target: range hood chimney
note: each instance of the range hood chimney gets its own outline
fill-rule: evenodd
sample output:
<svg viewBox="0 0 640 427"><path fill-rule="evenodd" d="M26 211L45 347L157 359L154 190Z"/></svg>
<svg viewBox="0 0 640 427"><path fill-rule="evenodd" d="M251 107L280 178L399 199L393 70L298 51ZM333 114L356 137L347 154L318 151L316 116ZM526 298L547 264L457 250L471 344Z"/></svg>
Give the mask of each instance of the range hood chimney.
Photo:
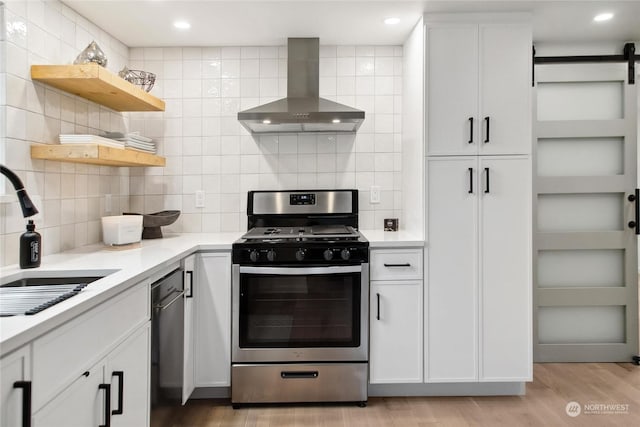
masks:
<svg viewBox="0 0 640 427"><path fill-rule="evenodd" d="M288 53L287 98L282 99L243 111L238 113L238 120L251 134L315 132L355 133L360 126L365 117L365 112L360 110L319 97L319 38L288 38Z"/></svg>

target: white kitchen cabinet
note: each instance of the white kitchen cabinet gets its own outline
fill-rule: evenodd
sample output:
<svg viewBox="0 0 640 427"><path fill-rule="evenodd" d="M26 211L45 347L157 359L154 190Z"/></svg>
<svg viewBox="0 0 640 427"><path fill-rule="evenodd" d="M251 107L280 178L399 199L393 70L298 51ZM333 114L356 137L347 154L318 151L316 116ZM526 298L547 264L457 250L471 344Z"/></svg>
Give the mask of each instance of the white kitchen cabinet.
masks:
<svg viewBox="0 0 640 427"><path fill-rule="evenodd" d="M215 387L230 386L231 348L231 254L227 252L203 252L196 255L195 282L193 287L194 313L194 349L195 387Z"/></svg>
<svg viewBox="0 0 640 427"><path fill-rule="evenodd" d="M45 334L31 343L31 362L26 370L31 373L32 391L32 421L34 426L52 427L61 426L69 427L78 426L105 425L105 417L109 418L112 426L130 426L143 427L149 425L150 317L149 281L144 281ZM14 360L8 367L16 365Z"/></svg>
<svg viewBox="0 0 640 427"><path fill-rule="evenodd" d="M451 158L431 158L428 162L428 188L427 239L429 247L427 254L426 299L425 303L427 348L425 364L426 379L431 382L477 381L477 324L478 302L477 294L478 282L478 232L477 209L478 200L477 157L455 157Z"/></svg>
<svg viewBox="0 0 640 427"><path fill-rule="evenodd" d="M423 379L422 370L423 350L422 271L422 249L372 249L371 256L370 317L370 358L369 363L371 384L421 383Z"/></svg>
<svg viewBox="0 0 640 427"><path fill-rule="evenodd" d="M428 160L428 251L426 308L427 337L426 378L428 382L509 381L525 381L531 379L531 166L529 156L433 157Z"/></svg>
<svg viewBox="0 0 640 427"><path fill-rule="evenodd" d="M182 260L184 291L184 324L183 349L184 353L183 358L183 374L182 397L182 404L184 405L191 395L195 388L194 331L194 303L193 292L195 269L196 259L196 255L191 255Z"/></svg>
<svg viewBox="0 0 640 427"><path fill-rule="evenodd" d="M493 157L479 159L479 170L485 175L490 172L490 192L480 194L479 224L480 237L479 254L479 273L480 364L479 377L481 381L530 381L532 377L532 275L531 168L530 158L517 158Z"/></svg>
<svg viewBox="0 0 640 427"><path fill-rule="evenodd" d="M531 150L531 94L532 36L530 24L520 16L508 15L464 18L434 15L426 17L426 33L427 151L428 155L455 155L528 154Z"/></svg>
<svg viewBox="0 0 640 427"><path fill-rule="evenodd" d="M30 417L31 396L30 364L30 350L29 346L25 346L0 359L0 426L17 427L22 426L23 415Z"/></svg>
<svg viewBox="0 0 640 427"><path fill-rule="evenodd" d="M104 426L108 417L107 399L111 393L110 385L105 384L105 363L99 363L90 369L78 374L74 382L35 414L33 418L33 427L73 427Z"/></svg>
<svg viewBox="0 0 640 427"><path fill-rule="evenodd" d="M150 398L150 324L147 323L121 344L107 357L106 368L106 376L105 380L111 384L111 427L133 427L149 425Z"/></svg>
<svg viewBox="0 0 640 427"><path fill-rule="evenodd" d="M60 392L83 372L94 364L122 339L144 324L149 322L150 317L149 310L149 283L142 283L86 312L35 340L32 345L33 403L35 411Z"/></svg>
<svg viewBox="0 0 640 427"><path fill-rule="evenodd" d="M79 374L73 383L35 414L33 420L34 427L80 427L104 425L110 425L114 427L136 427L149 425L149 379L150 325L147 323L118 346L103 359L87 370Z"/></svg>

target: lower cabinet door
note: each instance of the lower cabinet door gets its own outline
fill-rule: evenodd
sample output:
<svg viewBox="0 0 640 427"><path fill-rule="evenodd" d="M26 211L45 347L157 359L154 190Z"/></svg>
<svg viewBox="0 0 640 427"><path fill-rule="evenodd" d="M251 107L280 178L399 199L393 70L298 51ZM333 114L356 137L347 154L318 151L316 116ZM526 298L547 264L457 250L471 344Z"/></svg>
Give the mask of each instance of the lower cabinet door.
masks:
<svg viewBox="0 0 640 427"><path fill-rule="evenodd" d="M197 254L196 269L196 277L193 289L194 309L194 347L195 387L221 387L230 385L231 353L231 254L227 252L205 252Z"/></svg>
<svg viewBox="0 0 640 427"><path fill-rule="evenodd" d="M79 376L71 385L34 415L33 420L33 427L77 427L104 426L106 414L106 401L108 392L104 385L104 363L99 363L90 370Z"/></svg>
<svg viewBox="0 0 640 427"><path fill-rule="evenodd" d="M423 363L422 292L422 281L377 282L371 283L370 294L370 384L399 383L419 383L423 381L422 370Z"/></svg>
<svg viewBox="0 0 640 427"><path fill-rule="evenodd" d="M144 427L149 425L150 398L149 372L150 366L150 325L147 324L131 336L114 350L107 358L107 380L111 385L111 427Z"/></svg>
<svg viewBox="0 0 640 427"><path fill-rule="evenodd" d="M31 414L27 412L31 404L30 392L31 388L31 382L29 381L30 365L30 356L29 347L26 346L4 357L0 361L0 426L15 427L22 426L23 415L30 418Z"/></svg>

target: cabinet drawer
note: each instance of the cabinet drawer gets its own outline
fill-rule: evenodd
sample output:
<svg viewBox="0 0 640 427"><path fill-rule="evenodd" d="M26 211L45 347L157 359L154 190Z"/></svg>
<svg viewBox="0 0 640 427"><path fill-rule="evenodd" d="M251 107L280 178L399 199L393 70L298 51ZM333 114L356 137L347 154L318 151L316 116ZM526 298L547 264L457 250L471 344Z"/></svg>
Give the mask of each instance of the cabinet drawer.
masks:
<svg viewBox="0 0 640 427"><path fill-rule="evenodd" d="M375 249L371 250L370 263L370 280L422 280L423 272L423 253L422 249L393 249L379 250Z"/></svg>
<svg viewBox="0 0 640 427"><path fill-rule="evenodd" d="M33 385L33 408L34 412L71 383L90 367L114 345L141 324L149 319L149 284L141 284L79 316L35 341L33 345L33 378L37 378Z"/></svg>

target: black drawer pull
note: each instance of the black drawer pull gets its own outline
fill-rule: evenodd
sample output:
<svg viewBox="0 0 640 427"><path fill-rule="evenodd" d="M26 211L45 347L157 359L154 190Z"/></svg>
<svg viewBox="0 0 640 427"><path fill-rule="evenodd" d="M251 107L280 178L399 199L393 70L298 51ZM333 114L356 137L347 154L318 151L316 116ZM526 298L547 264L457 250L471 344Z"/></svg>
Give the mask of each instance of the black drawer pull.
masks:
<svg viewBox="0 0 640 427"><path fill-rule="evenodd" d="M110 384L99 384L98 388L105 391L104 396L104 418L105 424L98 425L100 427L111 427L111 388Z"/></svg>
<svg viewBox="0 0 640 427"><path fill-rule="evenodd" d="M488 168L484 168L486 175L486 185L484 193L490 193L490 169Z"/></svg>
<svg viewBox="0 0 640 427"><path fill-rule="evenodd" d="M489 118L488 116L484 118L486 125L486 138L484 141L484 143L489 143L490 141L490 116Z"/></svg>
<svg viewBox="0 0 640 427"><path fill-rule="evenodd" d="M474 119L473 117L469 117L468 119L469 123L469 128L470 138L468 141L469 145L473 143L473 131Z"/></svg>
<svg viewBox="0 0 640 427"><path fill-rule="evenodd" d="M316 378L320 375L318 371L281 371L281 378L286 379L309 379Z"/></svg>
<svg viewBox="0 0 640 427"><path fill-rule="evenodd" d="M184 298L192 298L193 296L193 271L191 271L187 270L186 272L185 270L185 274L189 276L189 294L184 296L186 297Z"/></svg>
<svg viewBox="0 0 640 427"><path fill-rule="evenodd" d="M124 371L113 371L112 376L118 377L118 407L111 412L112 415L123 415L123 409L124 377Z"/></svg>
<svg viewBox="0 0 640 427"><path fill-rule="evenodd" d="M389 268L398 267L411 267L411 264L409 263L396 264L392 264L384 263L384 266Z"/></svg>
<svg viewBox="0 0 640 427"><path fill-rule="evenodd" d="M381 294L377 293L377 314L376 319L379 320L380 320L380 295Z"/></svg>
<svg viewBox="0 0 640 427"><path fill-rule="evenodd" d="M23 390L22 399L22 427L31 427L31 413L32 391L32 385L31 381L17 381L13 383L13 388L20 388Z"/></svg>

